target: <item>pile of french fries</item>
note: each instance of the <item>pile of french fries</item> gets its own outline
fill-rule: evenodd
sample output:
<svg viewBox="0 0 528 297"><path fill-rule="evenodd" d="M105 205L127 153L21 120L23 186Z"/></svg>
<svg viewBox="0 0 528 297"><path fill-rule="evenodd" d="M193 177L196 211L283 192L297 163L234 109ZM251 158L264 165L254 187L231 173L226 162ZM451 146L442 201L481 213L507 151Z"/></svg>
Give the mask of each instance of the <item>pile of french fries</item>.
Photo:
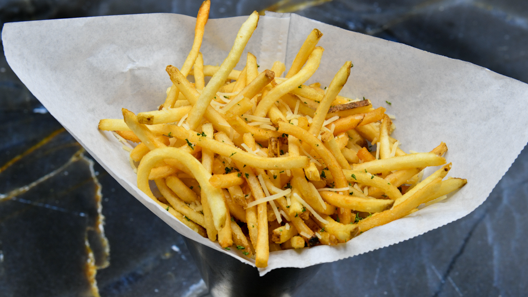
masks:
<svg viewBox="0 0 528 297"><path fill-rule="evenodd" d="M164 103L156 110L135 114L123 108L123 119L102 119L99 124L99 130L113 131L120 141L137 144L130 152L130 162L137 175L137 187L185 225L227 249L237 249L242 255L255 259L256 267L266 267L270 252L286 249L338 244L347 242L360 233L403 217L425 206L439 201L466 184L466 179L450 178L443 180L451 167L443 157L448 148L443 142L430 152L407 154L399 148L400 142L391 137L394 125L382 106L374 109L369 99L350 99L339 95L350 74L352 63L348 61L339 69L328 87L323 89L318 83L305 85L320 65L324 49L316 45L323 35L315 28L305 40L288 72L283 76L285 65L276 61L270 70L260 70L255 56L248 52L245 67L240 71L234 69L259 21L259 15L255 12L244 22L227 57L220 66L205 65L200 48L209 13L210 2L205 0L198 13L193 46L181 69L169 65L166 69L172 83ZM421 176L427 166L443 166L427 178ZM154 181L159 193L153 194L149 181ZM193 75L194 83L187 80L188 75Z"/></svg>

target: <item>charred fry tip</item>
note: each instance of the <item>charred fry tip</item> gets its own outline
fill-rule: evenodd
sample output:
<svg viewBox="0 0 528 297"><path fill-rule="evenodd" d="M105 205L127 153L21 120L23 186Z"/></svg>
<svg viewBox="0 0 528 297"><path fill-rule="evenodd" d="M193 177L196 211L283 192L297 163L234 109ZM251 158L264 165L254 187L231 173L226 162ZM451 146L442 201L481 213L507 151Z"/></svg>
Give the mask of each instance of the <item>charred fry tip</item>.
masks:
<svg viewBox="0 0 528 297"><path fill-rule="evenodd" d="M323 33L319 30L316 28L314 28L313 31L316 35L316 36L319 40L323 35Z"/></svg>
<svg viewBox="0 0 528 297"><path fill-rule="evenodd" d="M272 71L270 70L266 70L264 71L266 78L268 78L270 80L274 79L275 75L276 74Z"/></svg>
<svg viewBox="0 0 528 297"><path fill-rule="evenodd" d="M123 116L128 115L135 115L134 113L125 108L122 108L122 112Z"/></svg>

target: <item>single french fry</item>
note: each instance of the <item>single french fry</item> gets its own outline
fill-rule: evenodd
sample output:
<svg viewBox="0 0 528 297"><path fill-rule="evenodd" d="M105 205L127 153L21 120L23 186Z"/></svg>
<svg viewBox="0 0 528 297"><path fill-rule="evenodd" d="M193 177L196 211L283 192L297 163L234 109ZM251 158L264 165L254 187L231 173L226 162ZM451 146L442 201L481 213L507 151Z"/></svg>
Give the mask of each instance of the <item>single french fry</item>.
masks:
<svg viewBox="0 0 528 297"><path fill-rule="evenodd" d="M344 175L339 164L333 155L325 147L321 141L314 136L308 132L296 126L281 122L279 125L279 133L285 133L293 136L307 144L322 158L326 165L330 170L334 178L337 188L341 188L348 187L345 176Z"/></svg>
<svg viewBox="0 0 528 297"><path fill-rule="evenodd" d="M265 70L254 79L241 91L227 104L219 111L224 114L228 112L234 113L238 115L242 113L235 113L233 110L237 105L243 103L241 102L245 100L249 102L249 100L257 95L267 85L274 79L275 75L272 71Z"/></svg>
<svg viewBox="0 0 528 297"><path fill-rule="evenodd" d="M366 99L367 100L348 102L341 104L331 106L326 117L327 119L336 116L338 116L342 118L358 114L365 113L369 112L373 110L370 100ZM336 96L339 97L333 103L338 100L340 96Z"/></svg>
<svg viewBox="0 0 528 297"><path fill-rule="evenodd" d="M323 142L325 146L332 154L336 159L336 160L343 170L344 169L351 169L350 165L342 153L340 148L335 139L331 133L328 133L330 137L324 138L323 137Z"/></svg>
<svg viewBox="0 0 528 297"><path fill-rule="evenodd" d="M166 110L171 108L174 107L180 96L181 92L173 85L174 86L171 86L164 103L158 108L161 110Z"/></svg>
<svg viewBox="0 0 528 297"><path fill-rule="evenodd" d="M347 146L349 139L349 138L346 133L342 133L336 136L335 135L335 140L339 150L341 150Z"/></svg>
<svg viewBox="0 0 528 297"><path fill-rule="evenodd" d="M198 182L202 190L206 194L202 198L202 204L206 199L210 205L215 227L218 230L222 229L225 223L225 218L227 210L223 198L221 189L215 188L209 183L210 175L199 161L191 155L184 152L176 148L168 147L153 150L143 157L137 172L138 179L137 177L138 188L144 192L148 196L155 199L149 187L148 176L151 170L159 161L170 158L178 160L182 165L186 167L191 171Z"/></svg>
<svg viewBox="0 0 528 297"><path fill-rule="evenodd" d="M324 50L320 47L316 47L312 52L305 65L298 73L294 75L290 78L274 88L264 97L262 99L255 110L253 115L264 117L268 112L272 105L280 98L309 79L315 72L319 66L321 60L322 54Z"/></svg>
<svg viewBox="0 0 528 297"><path fill-rule="evenodd" d="M302 215L304 207L302 205L296 197L301 195L302 195L298 188L294 187L292 187L292 193L290 196L290 204L288 209L289 211L288 213L290 217L297 217L300 215ZM296 195L293 194L298 194Z"/></svg>
<svg viewBox="0 0 528 297"><path fill-rule="evenodd" d="M248 98L244 97L229 109L229 113L233 115L240 116L253 108L253 104ZM227 106L233 102L234 100L231 101L231 102L226 105ZM219 111L222 113L223 109Z"/></svg>
<svg viewBox="0 0 528 297"><path fill-rule="evenodd" d="M270 108L269 112L268 110L268 115L272 122L272 123L276 124L280 121L287 121L286 117L284 116L277 106L273 105Z"/></svg>
<svg viewBox="0 0 528 297"><path fill-rule="evenodd" d="M336 237L328 232L324 231L324 228L321 228L321 231L317 231L318 237L321 244L326 245L336 245L340 242L338 242Z"/></svg>
<svg viewBox="0 0 528 297"><path fill-rule="evenodd" d="M214 152L208 149L203 149L202 154L202 164L206 170L207 172L211 174L213 170L214 156ZM213 138L214 130L214 129L211 123L207 123L203 125L202 126L202 132L209 138Z"/></svg>
<svg viewBox="0 0 528 297"><path fill-rule="evenodd" d="M386 176L385 179L387 182L396 187L400 186L424 169L423 167L421 168L414 168L399 170L392 173ZM440 157L444 155L447 150L447 145L443 142L435 148L430 152L435 154ZM369 191L369 195L373 197L379 197L384 193L379 189L376 188Z"/></svg>
<svg viewBox="0 0 528 297"><path fill-rule="evenodd" d="M298 216L290 216L291 221L290 222L296 229L302 237L303 236L306 240L311 241L315 236L314 232L305 224L305 222ZM288 212L287 203L285 198L283 197L282 197L275 200L279 206L284 212Z"/></svg>
<svg viewBox="0 0 528 297"><path fill-rule="evenodd" d="M203 90L203 89L205 85L203 69L203 58L202 53L198 53L198 55L195 61L194 66L194 71L195 85L197 90Z"/></svg>
<svg viewBox="0 0 528 297"><path fill-rule="evenodd" d="M193 130L197 127L209 106L211 101L219 89L224 83L232 69L235 67L239 60L246 45L257 26L259 18L258 14L255 10L241 27L238 33L234 44L229 54L220 67L220 68L211 79L198 98L191 111L187 120L189 127Z"/></svg>
<svg viewBox="0 0 528 297"><path fill-rule="evenodd" d="M442 181L439 190L430 197L428 197L427 201L432 201L442 196L447 195L461 188L467 184L467 180L466 179L456 178L449 178L447 179Z"/></svg>
<svg viewBox="0 0 528 297"><path fill-rule="evenodd" d="M334 134L336 135L361 126L381 120L383 117L385 112L385 108L380 107L372 111L362 114L358 114L339 119L332 123L335 125Z"/></svg>
<svg viewBox="0 0 528 297"><path fill-rule="evenodd" d="M247 221L246 216L246 212L244 208L235 202L232 196L229 192L227 194L225 190L224 191L224 196L226 199L226 203L229 211L232 216L238 220L243 222L246 223Z"/></svg>
<svg viewBox="0 0 528 297"><path fill-rule="evenodd" d="M173 208L182 214L188 219L189 219L203 227L205 227L205 220L203 215L195 211L188 206L172 191L169 188L166 184L164 179L160 178L155 180L156 185L161 193Z"/></svg>
<svg viewBox="0 0 528 297"><path fill-rule="evenodd" d="M335 212L335 208L330 205L326 204L320 197L319 193L315 187L310 186L310 184L305 178L300 169L293 169L292 172L294 176L291 181L291 185L295 188L297 188L301 194L301 197L316 211L323 214L332 214Z"/></svg>
<svg viewBox="0 0 528 297"><path fill-rule="evenodd" d="M294 236L289 240L280 245L282 249L301 249L305 247L305 240L300 236Z"/></svg>
<svg viewBox="0 0 528 297"><path fill-rule="evenodd" d="M376 160L364 163L358 164L353 164L353 171L363 171L365 170L373 174L388 172L396 170L406 169L413 168L419 168L431 166L437 166L445 164L446 162L445 158L440 157L433 153L418 153L402 156L397 156L392 158L381 160Z"/></svg>
<svg viewBox="0 0 528 297"><path fill-rule="evenodd" d="M371 187L375 187L379 189L387 195L390 199L395 200L399 199L402 195L396 186L392 184L385 179L372 174L359 171L347 170L343 170L348 182L354 182L362 184Z"/></svg>
<svg viewBox="0 0 528 297"><path fill-rule="evenodd" d="M159 110L155 111L143 112L137 114L138 122L142 124L150 125L157 124L170 123L177 122L182 119L185 115L189 113L192 107L190 106L184 106L182 107L167 109Z"/></svg>
<svg viewBox="0 0 528 297"><path fill-rule="evenodd" d="M176 67L170 65L165 69L169 75L171 80L178 88L191 104L195 105L198 99L200 94L191 86L189 82L186 78ZM215 128L219 131L221 131L230 135L234 135L235 132L224 119L212 106L208 106L206 110L204 115L207 120L212 123Z"/></svg>
<svg viewBox="0 0 528 297"><path fill-rule="evenodd" d="M310 165L306 168L304 168L304 171L307 178L311 181L320 181L321 179L319 172L315 164L316 163L310 162Z"/></svg>
<svg viewBox="0 0 528 297"><path fill-rule="evenodd" d="M383 225L408 215L411 211L423 203L427 202L427 198L433 197L433 196L439 189L441 185L441 178L439 177L433 180L417 191L411 193L407 193L401 198L403 202L397 205L394 205L391 209L371 216L362 220L357 224L360 231L363 232L367 231L375 227Z"/></svg>
<svg viewBox="0 0 528 297"><path fill-rule="evenodd" d="M144 155L145 155L151 150L143 143L139 143L130 153L130 157L136 162L140 162Z"/></svg>
<svg viewBox="0 0 528 297"><path fill-rule="evenodd" d="M273 232L272 241L279 244L283 243L290 239L294 236L298 234L298 233L297 229L292 226L291 225L288 229L284 226L280 226L282 227L277 228L272 231Z"/></svg>
<svg viewBox="0 0 528 297"><path fill-rule="evenodd" d="M392 122L388 116L384 115L382 123L380 128L379 139L378 145L380 146L379 149L379 155L380 159L386 159L390 157L391 151L391 145L389 140L390 128L392 124Z"/></svg>
<svg viewBox="0 0 528 297"><path fill-rule="evenodd" d="M273 71L275 75L275 77L281 77L284 71L285 71L285 67L284 63L283 63L279 61L275 61L271 69L271 71Z"/></svg>
<svg viewBox="0 0 528 297"><path fill-rule="evenodd" d="M225 248L233 245L233 240L231 224L231 217L229 212L228 210L226 217L226 221L224 227L220 230L218 232L218 241L222 248ZM226 203L226 207L227 209L227 205Z"/></svg>
<svg viewBox="0 0 528 297"><path fill-rule="evenodd" d="M366 146L366 142L364 138L354 129L351 129L346 132L347 136L348 134L349 140L352 143L363 147Z"/></svg>
<svg viewBox="0 0 528 297"><path fill-rule="evenodd" d="M282 135L279 132L261 128L256 127L248 125L240 116L235 116L229 113L227 113L225 118L230 125L239 133L242 134L249 133L253 135L257 141L267 142L269 138L275 137L279 137Z"/></svg>
<svg viewBox="0 0 528 297"><path fill-rule="evenodd" d="M452 165L451 163L448 163L441 168L436 171L425 179L410 190L403 196L395 200L394 206L396 206L402 203L411 196L418 191L423 187L424 187L428 184L433 180L437 178L439 178L443 179L451 169Z"/></svg>
<svg viewBox="0 0 528 297"><path fill-rule="evenodd" d="M204 229L199 225L188 219L182 214L180 213L170 206L157 200L155 202L161 207L167 211L182 223L188 227L192 230L204 237L206 237L206 233Z"/></svg>
<svg viewBox="0 0 528 297"><path fill-rule="evenodd" d="M186 203L191 203L195 201L200 201L199 197L198 196L193 190L189 189L185 183L180 179L177 177L173 175L174 176L168 176L165 181L167 185L174 193L178 193L178 196L182 198Z"/></svg>
<svg viewBox="0 0 528 297"><path fill-rule="evenodd" d="M214 75L220 68L220 66L206 65L204 65L203 72L204 72L204 76L210 77ZM227 78L229 80L238 80L240 76L241 72L241 71L233 69L229 74ZM194 72L191 68L191 70L189 73L190 75L194 75Z"/></svg>
<svg viewBox="0 0 528 297"><path fill-rule="evenodd" d="M228 188L234 186L238 186L243 184L244 180L241 176L241 172L234 172L232 173L220 175L214 175L210 178L209 182L215 187L220 188Z"/></svg>
<svg viewBox="0 0 528 297"><path fill-rule="evenodd" d="M247 67L244 67L244 68L241 73L241 74L237 80L233 88L233 93L239 93L246 87L247 83Z"/></svg>
<svg viewBox="0 0 528 297"><path fill-rule="evenodd" d="M227 189L233 199L234 199L235 203L242 207L247 207L247 196L242 190L240 186L230 186L232 187L228 187Z"/></svg>
<svg viewBox="0 0 528 297"><path fill-rule="evenodd" d="M293 169L291 170L293 177L290 182L294 190L296 189L300 192L300 196L304 198L305 200L315 211L326 214L333 214L335 208L329 205L328 205L323 201L319 201L320 197L317 191L309 185L308 181L306 181L305 176L301 169ZM299 156L299 140L293 135L288 135L288 146L290 155L295 156ZM299 212L297 212L298 207L296 203L294 203L295 199L292 199L294 214L290 210L290 214L294 215Z"/></svg>
<svg viewBox="0 0 528 297"><path fill-rule="evenodd" d="M341 152L346 160L350 163L359 163L359 159L357 153L358 152L353 151L353 150L346 147L342 149Z"/></svg>
<svg viewBox="0 0 528 297"><path fill-rule="evenodd" d="M199 55L199 52L201 45L203 39L204 29L209 17L210 5L210 0L205 0L202 4L199 9L196 21L195 30L195 37L193 43L192 48L183 65L181 69L183 74L187 76L195 63L195 61Z"/></svg>
<svg viewBox="0 0 528 297"><path fill-rule="evenodd" d="M376 160L376 159L365 146L357 152L357 156L363 163L372 161Z"/></svg>
<svg viewBox="0 0 528 297"><path fill-rule="evenodd" d="M361 126L357 126L354 130L362 137L370 142L372 142L375 138L379 137L379 128L378 128L372 123L371 123ZM404 151L399 148L397 148L395 156L402 156L407 154ZM397 140L389 136L389 139L392 146L396 141Z"/></svg>
<svg viewBox="0 0 528 297"><path fill-rule="evenodd" d="M315 48L318 42L323 35L318 29L313 29L304 42L296 56L293 62L291 67L286 76L286 78L291 78L300 71L303 66L308 60L310 55Z"/></svg>
<svg viewBox="0 0 528 297"><path fill-rule="evenodd" d="M144 125L139 123L135 114L123 108L122 110L125 122L134 133L141 141L143 143L151 150L158 148L162 148L167 146Z"/></svg>
<svg viewBox="0 0 528 297"><path fill-rule="evenodd" d="M240 227L236 222L232 221L231 220L232 238L234 243L237 247L237 249L242 251L242 252L245 256L250 257L253 255L253 250L247 238Z"/></svg>
<svg viewBox="0 0 528 297"><path fill-rule="evenodd" d="M345 223L347 224L337 222L329 216L323 216L323 218L329 223L325 224L316 219L315 222L327 232L333 234L340 242L345 242L356 236L359 232L358 227L356 224Z"/></svg>
<svg viewBox="0 0 528 297"><path fill-rule="evenodd" d="M130 129L124 121L123 119L103 119L99 121L98 128L99 130L108 131L130 131Z"/></svg>
<svg viewBox="0 0 528 297"><path fill-rule="evenodd" d="M330 106L344 86L350 74L350 70L352 66L352 62L347 61L340 69L332 80L327 90L314 115L310 128L309 132L315 136L319 135L321 129L325 120L327 114L330 108Z"/></svg>
<svg viewBox="0 0 528 297"><path fill-rule="evenodd" d="M365 198L345 195L341 195L337 193L328 191L321 191L320 193L324 200L332 205L349 209L357 211L373 213L380 212L385 210L391 207L394 201L392 200L383 199Z"/></svg>
<svg viewBox="0 0 528 297"><path fill-rule="evenodd" d="M127 140L138 143L142 141L131 131L115 131L118 135Z"/></svg>
<svg viewBox="0 0 528 297"><path fill-rule="evenodd" d="M248 52L247 57L246 65L247 69L247 74L246 72L247 78L247 82L252 82L258 75L259 74L258 71L257 59L252 53Z"/></svg>
<svg viewBox="0 0 528 297"><path fill-rule="evenodd" d="M195 36L191 50L188 55L182 67L182 72L185 77L188 75L198 56L201 45L203 38L204 33L204 29L209 17L210 5L210 0L205 0L202 4L199 9L196 21L195 30ZM178 93L178 89L174 84L165 101L164 107L171 107L175 101L175 97Z"/></svg>
<svg viewBox="0 0 528 297"><path fill-rule="evenodd" d="M212 211L207 199L203 199L202 204L203 209L205 226L208 238L212 241L216 241L217 239L218 231L215 227L214 222ZM203 191L202 194L204 194Z"/></svg>
<svg viewBox="0 0 528 297"><path fill-rule="evenodd" d="M161 178L165 178L176 173L177 169L171 166L167 165L161 165L163 166L156 167L152 169L149 175L149 180L155 180Z"/></svg>
<svg viewBox="0 0 528 297"><path fill-rule="evenodd" d="M298 157L289 157L269 158L259 157L232 146L201 136L198 136L196 132L184 129L183 127L172 126L167 128L172 134L175 137L182 139L187 139L188 141L204 148L208 148L218 154L246 164L249 166L259 168L281 170L295 168L300 168L308 166L309 161L307 157L302 156Z"/></svg>
<svg viewBox="0 0 528 297"><path fill-rule="evenodd" d="M257 206L254 206L246 208L246 218L248 231L251 243L252 243L254 249L256 250L258 245L258 223ZM253 197L251 197L248 202L250 202L254 201Z"/></svg>
<svg viewBox="0 0 528 297"><path fill-rule="evenodd" d="M297 105L297 102L299 102L299 98L297 96L289 94L286 94L281 97L281 99L290 109L294 110ZM298 107L298 112L305 115L313 117L315 112L315 109L311 109L311 108L303 104L299 104Z"/></svg>

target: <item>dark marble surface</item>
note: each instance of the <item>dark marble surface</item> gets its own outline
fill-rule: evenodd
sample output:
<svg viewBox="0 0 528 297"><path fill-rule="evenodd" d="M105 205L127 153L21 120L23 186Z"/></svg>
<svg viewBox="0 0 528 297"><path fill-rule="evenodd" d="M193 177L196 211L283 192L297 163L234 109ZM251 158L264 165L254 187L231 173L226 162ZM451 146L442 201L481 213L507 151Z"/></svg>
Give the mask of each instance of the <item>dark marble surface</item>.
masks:
<svg viewBox="0 0 528 297"><path fill-rule="evenodd" d="M73 139L46 111L15 76L2 56L0 60L0 210L0 296L203 296L207 290L181 237L146 209L114 181ZM296 296L524 296L528 294L528 252L527 181L528 150L524 150L482 206L463 219L414 239L360 256L324 265L310 282L302 285ZM528 83L528 2L511 0L458 1L452 0L427 1L417 0L389 1L282 1L272 7L275 1L212 1L211 18L236 16L268 8L284 12L292 12L344 28L407 44L428 51L471 62ZM0 1L0 19L2 23L13 21L137 13L166 12L195 15L200 1L49 0L39 1ZM99 228L101 205L104 218L104 231ZM97 268L96 283L90 279Z"/></svg>

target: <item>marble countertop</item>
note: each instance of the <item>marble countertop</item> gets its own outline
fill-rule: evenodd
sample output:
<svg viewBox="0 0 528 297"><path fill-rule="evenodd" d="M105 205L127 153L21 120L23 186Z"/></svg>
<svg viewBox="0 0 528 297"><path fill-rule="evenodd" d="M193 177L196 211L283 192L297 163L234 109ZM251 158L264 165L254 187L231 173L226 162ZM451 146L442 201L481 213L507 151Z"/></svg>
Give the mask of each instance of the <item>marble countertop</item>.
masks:
<svg viewBox="0 0 528 297"><path fill-rule="evenodd" d="M130 195L83 150L15 76L2 54L0 61L0 213L0 296L173 296L206 296L207 289L182 238ZM484 203L467 217L421 236L393 246L341 261L322 265L315 277L299 289L295 296L520 296L528 295L528 252L528 218L525 214L528 210L528 150L524 150ZM470 62L524 82L528 82L528 2L512 0L462 0L344 1L253 1L212 1L211 18L245 15L254 10L291 12L347 29L410 45L427 51ZM11 1L0 2L0 19L2 23L27 20L158 12L170 12L195 16L201 1L171 1L77 0ZM104 217L104 232L100 229L101 213Z"/></svg>

